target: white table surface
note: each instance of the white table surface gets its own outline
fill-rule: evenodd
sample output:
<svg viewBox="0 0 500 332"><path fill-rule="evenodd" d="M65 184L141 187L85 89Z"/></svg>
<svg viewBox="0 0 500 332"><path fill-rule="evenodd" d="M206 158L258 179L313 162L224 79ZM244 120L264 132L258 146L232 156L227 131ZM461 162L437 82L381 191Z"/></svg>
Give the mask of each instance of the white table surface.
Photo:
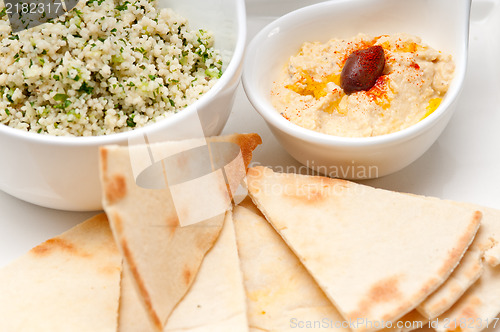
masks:
<svg viewBox="0 0 500 332"><path fill-rule="evenodd" d="M435 144L423 156L410 166L395 174L374 180L363 181L363 183L392 190L435 196L447 199L471 202L500 209L500 59L500 0L474 0L471 19L469 63L465 86L460 97L458 109L445 131ZM72 227L98 212L66 212L39 207L22 201L0 191L0 267L4 266L36 245ZM251 106L241 86L239 86L234 106L224 133L245 132L256 132L260 134L264 143L255 151L253 163L272 167L293 166L300 168L299 164L285 152L274 138L264 122ZM248 32L249 39L261 28L278 15L288 11L318 1L278 0L272 2L261 0L247 0ZM496 330L500 331L500 325Z"/></svg>

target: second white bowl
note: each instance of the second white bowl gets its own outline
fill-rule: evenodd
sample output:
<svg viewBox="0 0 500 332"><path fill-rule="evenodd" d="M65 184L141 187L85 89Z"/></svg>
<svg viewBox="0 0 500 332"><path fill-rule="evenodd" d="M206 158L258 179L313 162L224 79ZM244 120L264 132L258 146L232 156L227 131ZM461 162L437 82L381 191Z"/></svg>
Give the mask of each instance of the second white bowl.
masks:
<svg viewBox="0 0 500 332"><path fill-rule="evenodd" d="M243 74L243 86L251 103L263 118L282 146L299 162L326 175L350 179L362 179L380 177L400 170L419 158L435 141L444 129L452 115L465 77L467 59L470 5L470 0L438 0L434 1L408 0L338 0L325 2L302 8L279 18L260 31L248 45ZM455 75L445 97L436 111L418 123L406 129L386 135L362 138L337 137L316 132L300 127L283 118L272 106L270 99L272 84L290 56L296 54L304 42L325 42L332 38L350 38L360 33L375 35L390 34L402 32L421 37L423 42L441 51L452 55L455 63Z"/></svg>

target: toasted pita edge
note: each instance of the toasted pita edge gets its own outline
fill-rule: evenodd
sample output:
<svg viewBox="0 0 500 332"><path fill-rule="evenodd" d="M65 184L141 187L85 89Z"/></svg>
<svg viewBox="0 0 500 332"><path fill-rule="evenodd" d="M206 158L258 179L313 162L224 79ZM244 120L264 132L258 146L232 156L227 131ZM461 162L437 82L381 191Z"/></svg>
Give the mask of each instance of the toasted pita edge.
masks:
<svg viewBox="0 0 500 332"><path fill-rule="evenodd" d="M249 133L247 134L233 134L225 136L217 136L209 137L208 140L212 142L231 142L238 145L240 148L245 167L248 168L253 156L253 152L258 145L262 144L262 140L260 136L256 133Z"/></svg>

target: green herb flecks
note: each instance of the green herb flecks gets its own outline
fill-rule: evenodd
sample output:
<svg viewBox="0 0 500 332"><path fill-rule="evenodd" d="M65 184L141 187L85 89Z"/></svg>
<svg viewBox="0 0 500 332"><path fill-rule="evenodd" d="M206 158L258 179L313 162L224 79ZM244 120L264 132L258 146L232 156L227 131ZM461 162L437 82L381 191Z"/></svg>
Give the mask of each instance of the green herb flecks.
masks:
<svg viewBox="0 0 500 332"><path fill-rule="evenodd" d="M59 101L60 103L53 106L54 108L61 109L65 109L71 105L73 103L67 99L69 98L67 94L58 93L52 98L56 101Z"/></svg>
<svg viewBox="0 0 500 332"><path fill-rule="evenodd" d="M81 118L81 114L77 113L76 113L75 109L72 109L66 112L66 113L70 119L68 119L69 122L73 122L74 120L70 118L72 117L71 116L77 119L80 119Z"/></svg>
<svg viewBox="0 0 500 332"><path fill-rule="evenodd" d="M128 9L127 5L131 3L129 1L125 1L125 3L121 5L116 6L115 9L119 11L123 11Z"/></svg>
<svg viewBox="0 0 500 332"><path fill-rule="evenodd" d="M7 100L11 103L13 103L14 102L12 97L14 93L15 90L12 87L7 94L5 96Z"/></svg>
<svg viewBox="0 0 500 332"><path fill-rule="evenodd" d="M86 2L86 5L91 5L92 3L97 2L97 3L99 6L106 0L90 0Z"/></svg>
<svg viewBox="0 0 500 332"><path fill-rule="evenodd" d="M59 93L57 94L52 98L56 101L63 101L63 102L68 99L68 95L66 94Z"/></svg>
<svg viewBox="0 0 500 332"><path fill-rule="evenodd" d="M72 104L72 102L68 100L65 100L65 101L54 106L54 108L62 109L66 109L68 107Z"/></svg>
<svg viewBox="0 0 500 332"><path fill-rule="evenodd" d="M129 116L126 121L128 127L132 127L132 128L136 126L136 124L133 119L134 119L135 115L136 114L133 114Z"/></svg>
<svg viewBox="0 0 500 332"><path fill-rule="evenodd" d="M83 82L79 89L77 91L81 93L85 93L91 95L94 89L94 88L88 85L87 82Z"/></svg>
<svg viewBox="0 0 500 332"><path fill-rule="evenodd" d="M208 68L205 70L205 74L209 77L214 78L220 78L222 75L222 71L219 69L215 67L210 67L212 68Z"/></svg>
<svg viewBox="0 0 500 332"><path fill-rule="evenodd" d="M121 55L112 55L111 58L111 63L116 64L120 64L124 62L125 61L124 57L120 54Z"/></svg>
<svg viewBox="0 0 500 332"><path fill-rule="evenodd" d="M5 6L0 12L0 19L4 17L7 13L6 9L7 11L7 9Z"/></svg>

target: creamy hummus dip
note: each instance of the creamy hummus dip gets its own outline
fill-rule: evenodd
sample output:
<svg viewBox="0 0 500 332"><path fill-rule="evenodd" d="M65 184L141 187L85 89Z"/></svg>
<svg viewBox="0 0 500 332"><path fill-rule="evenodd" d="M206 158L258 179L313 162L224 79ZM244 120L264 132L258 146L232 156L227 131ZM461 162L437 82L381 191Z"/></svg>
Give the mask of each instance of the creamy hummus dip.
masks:
<svg viewBox="0 0 500 332"><path fill-rule="evenodd" d="M317 42L305 43L298 54L291 57L278 79L274 83L271 95L273 105L283 117L302 127L326 134L349 137L367 137L388 134L408 127L418 122L433 112L439 105L448 88L454 72L454 64L450 55L446 55L422 43L419 37L406 34L385 35L375 37L361 34L349 40L333 39L324 44ZM374 86L367 90L346 94L340 86L340 75L345 62L352 52L370 47L378 44L384 49L385 65L382 75L378 77Z"/></svg>

